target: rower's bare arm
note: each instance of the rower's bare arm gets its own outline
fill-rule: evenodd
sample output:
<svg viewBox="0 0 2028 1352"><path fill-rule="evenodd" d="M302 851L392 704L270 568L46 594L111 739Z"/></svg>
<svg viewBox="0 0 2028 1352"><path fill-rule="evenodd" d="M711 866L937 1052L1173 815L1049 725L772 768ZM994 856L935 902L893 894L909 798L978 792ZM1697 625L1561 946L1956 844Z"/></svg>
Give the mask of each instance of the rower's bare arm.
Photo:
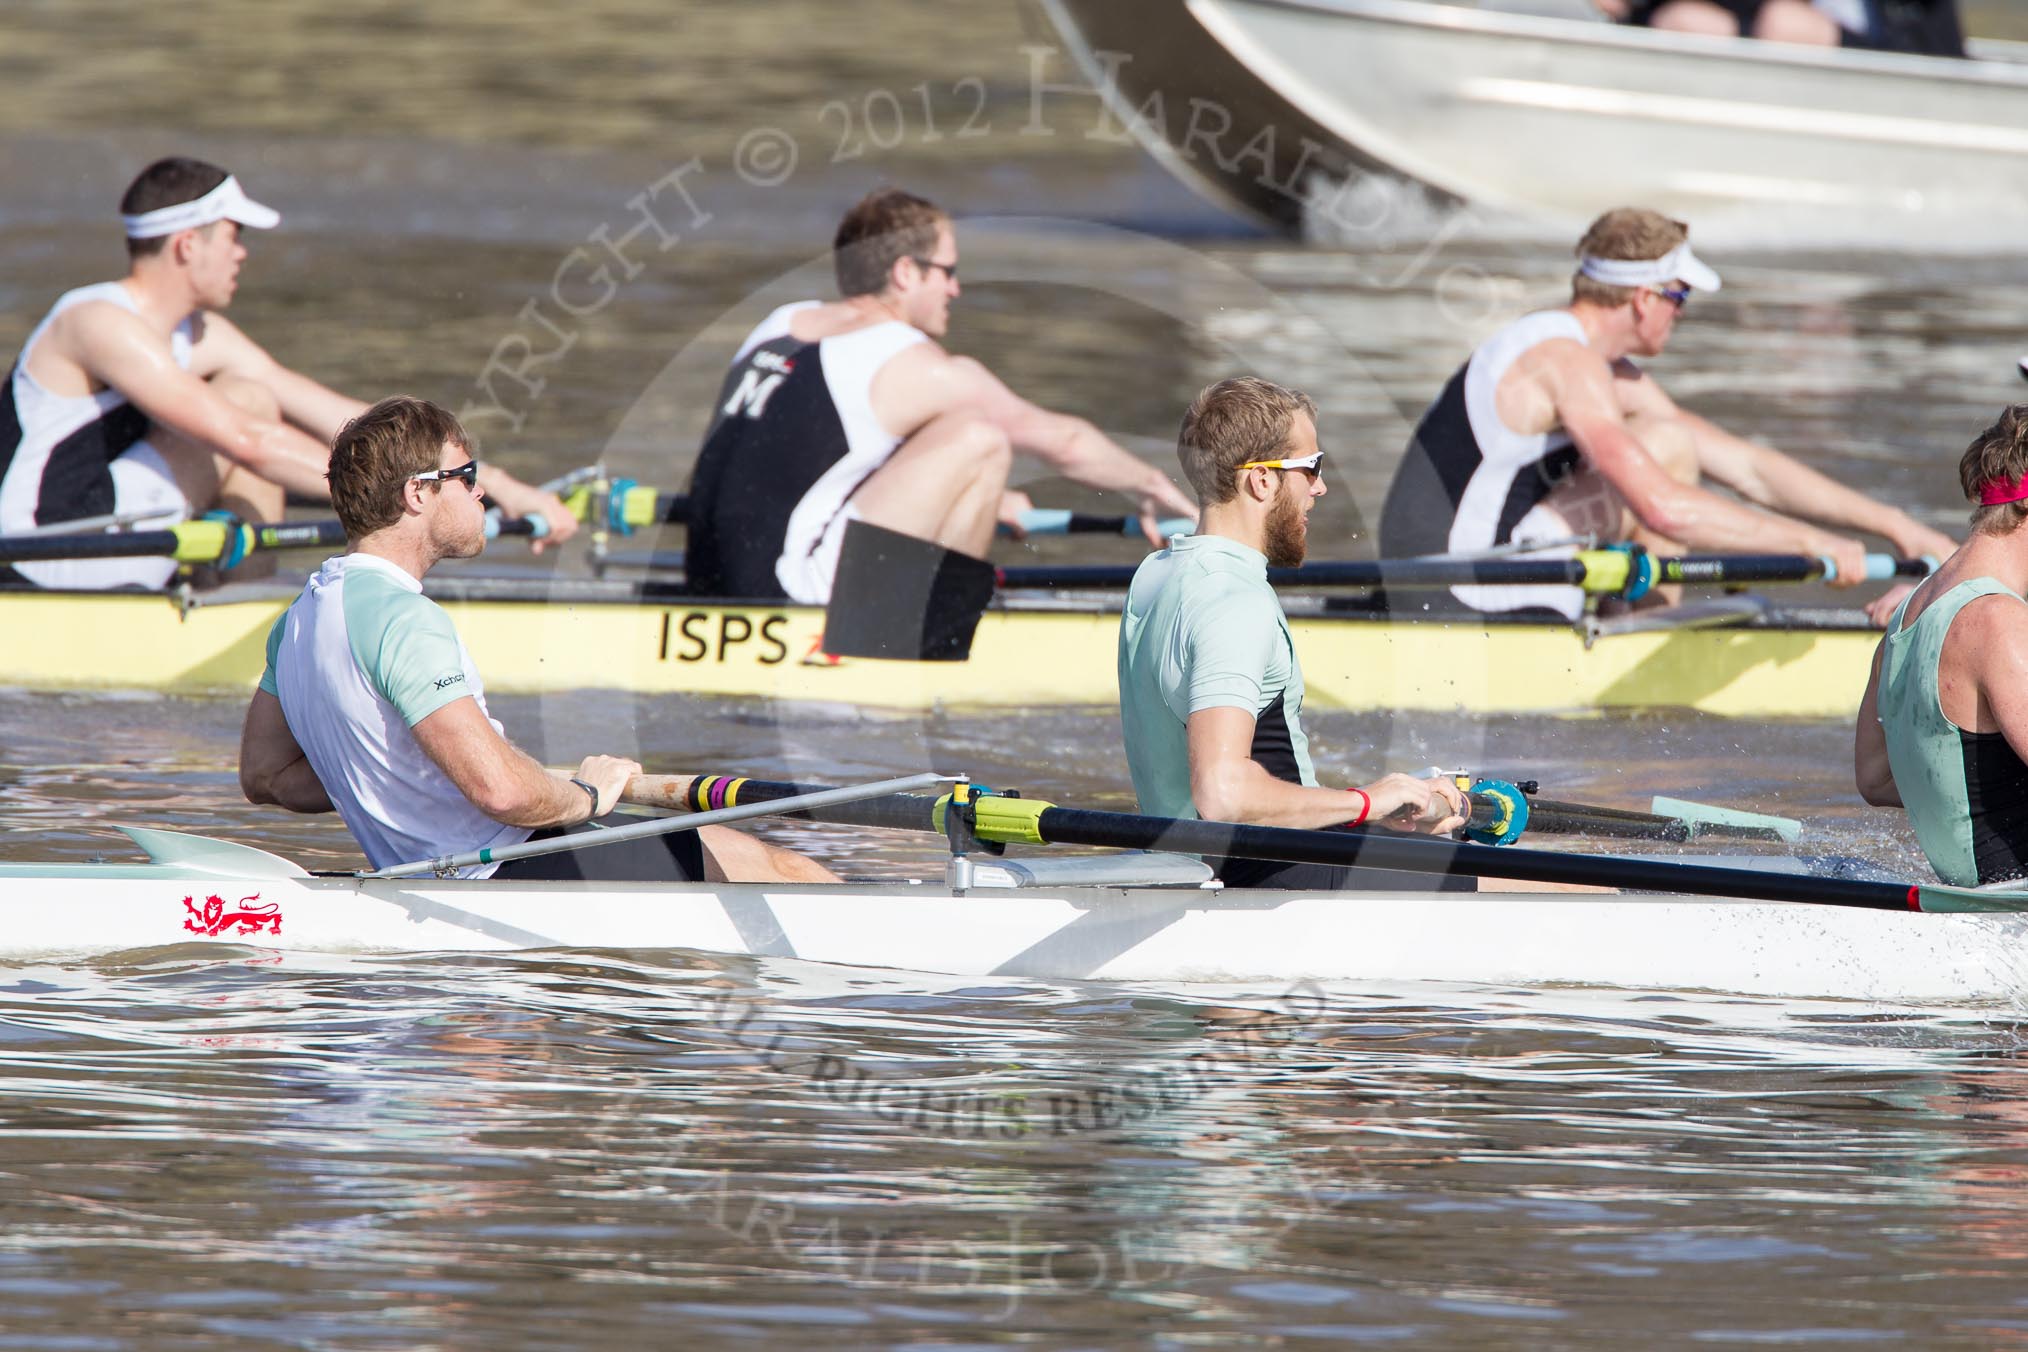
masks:
<svg viewBox="0 0 2028 1352"><path fill-rule="evenodd" d="M1238 707L1214 707L1191 712L1186 723L1192 801L1202 819L1312 829L1344 824L1359 817L1362 804L1357 796L1343 791L1297 785L1274 777L1250 755L1257 721L1252 713Z"/></svg>
<svg viewBox="0 0 2028 1352"><path fill-rule="evenodd" d="M1886 644L1884 637L1876 649L1869 679L1855 725L1854 754L1856 787L1862 799L1871 805L1898 808L1903 804L1894 780L1888 756L1884 729L1879 718L1878 690Z"/></svg>
<svg viewBox="0 0 2028 1352"><path fill-rule="evenodd" d="M177 365L167 346L135 317L111 305L94 305L75 330L75 354L80 366L100 383L116 389L154 421L206 445L292 493L316 500L328 500L328 448L287 423L259 418L229 402L198 375Z"/></svg>
<svg viewBox="0 0 2028 1352"><path fill-rule="evenodd" d="M548 535L531 541L531 552L540 554L546 545L561 544L576 534L581 522L557 495L525 482L492 464L481 462L478 486L485 496L509 517L539 517L547 524Z"/></svg>
<svg viewBox="0 0 2028 1352"><path fill-rule="evenodd" d="M641 772L638 763L619 757L589 756L578 773L599 791L596 802L566 776L546 769L499 734L474 699L468 696L451 702L416 723L411 730L422 749L474 806L490 818L511 825L534 828L582 823L598 813L611 810L629 779Z"/></svg>
<svg viewBox="0 0 2028 1352"><path fill-rule="evenodd" d="M201 337L192 350L192 372L201 378L225 373L263 385L274 395L286 420L328 447L344 424L366 410L367 404L336 391L280 363L221 314L206 313Z"/></svg>
<svg viewBox="0 0 2028 1352"><path fill-rule="evenodd" d="M908 396L915 427L945 413L971 411L1000 427L1018 451L1034 456L1064 476L1089 488L1135 496L1149 542L1158 547L1165 543L1153 522L1165 515L1197 520L1197 505L1159 469L1122 448L1086 419L1045 409L1017 395L980 362L968 357L954 356L926 344L899 355L879 376L877 386L895 377L915 376ZM876 401L886 392L876 387Z"/></svg>
<svg viewBox="0 0 2028 1352"><path fill-rule="evenodd" d="M1702 471L1748 500L1774 511L1803 518L1834 529L1864 532L1888 540L1901 557L1918 558L1928 554L1940 560L1953 553L1958 543L1899 509L1872 499L1779 451L1731 434L1703 417L1684 411L1677 416L1692 430Z"/></svg>
<svg viewBox="0 0 2028 1352"><path fill-rule="evenodd" d="M288 726L279 701L265 690L257 690L252 698L243 727L239 766L241 788L246 800L257 805L277 805L296 813L322 813L334 810L331 801Z"/></svg>
<svg viewBox="0 0 2028 1352"><path fill-rule="evenodd" d="M1625 411L1607 364L1595 357L1559 362L1553 385L1558 421L1566 428L1582 457L1604 477L1648 530L1691 548L1736 552L1749 551L1831 556L1837 564L1837 585L1855 585L1864 579L1864 548L1855 540L1833 534L1803 522L1765 512L1673 478L1627 428Z"/></svg>
<svg viewBox="0 0 2028 1352"><path fill-rule="evenodd" d="M1192 712L1186 723L1193 805L1203 819L1313 830L1352 822L1363 817L1372 824L1444 835L1464 824L1463 799L1454 784L1440 777L1428 780L1392 773L1356 792L1295 784L1275 777L1250 756L1257 719L1239 707L1213 707Z"/></svg>

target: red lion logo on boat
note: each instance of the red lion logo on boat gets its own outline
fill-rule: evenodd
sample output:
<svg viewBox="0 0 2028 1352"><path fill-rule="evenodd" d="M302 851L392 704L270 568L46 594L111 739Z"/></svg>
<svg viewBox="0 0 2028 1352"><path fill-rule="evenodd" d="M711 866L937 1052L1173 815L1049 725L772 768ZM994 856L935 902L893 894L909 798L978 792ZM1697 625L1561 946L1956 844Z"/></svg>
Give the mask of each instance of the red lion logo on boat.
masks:
<svg viewBox="0 0 2028 1352"><path fill-rule="evenodd" d="M277 903L249 904L259 902L259 893L241 899L235 909L228 910L226 902L218 895L207 896L201 908L196 905L193 897L185 897L182 902L189 914L183 926L186 931L211 937L219 936L236 926L238 935L252 935L260 933L264 927L271 936L279 937L282 917Z"/></svg>

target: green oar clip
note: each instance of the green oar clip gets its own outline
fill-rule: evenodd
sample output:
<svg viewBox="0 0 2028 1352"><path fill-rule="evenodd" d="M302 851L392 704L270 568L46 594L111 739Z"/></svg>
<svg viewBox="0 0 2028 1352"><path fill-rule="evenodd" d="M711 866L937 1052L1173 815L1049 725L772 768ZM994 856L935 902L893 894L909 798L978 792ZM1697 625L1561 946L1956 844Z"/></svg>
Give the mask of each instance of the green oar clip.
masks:
<svg viewBox="0 0 2028 1352"><path fill-rule="evenodd" d="M984 786L967 783L955 786L952 791L937 800L932 813L932 822L937 831L949 834L948 811L954 804L958 807L971 831L982 842L999 847L1009 844L1038 845L1047 843L1039 827L1040 815L1055 805L1045 801L1024 798L1013 792L1000 793Z"/></svg>

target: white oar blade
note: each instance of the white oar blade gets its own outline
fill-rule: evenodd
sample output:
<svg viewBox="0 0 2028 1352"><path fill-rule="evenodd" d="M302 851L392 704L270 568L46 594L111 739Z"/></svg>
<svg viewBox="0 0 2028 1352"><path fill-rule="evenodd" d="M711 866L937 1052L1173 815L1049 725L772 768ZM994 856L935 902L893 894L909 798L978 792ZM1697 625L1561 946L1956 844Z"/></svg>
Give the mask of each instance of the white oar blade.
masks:
<svg viewBox="0 0 2028 1352"><path fill-rule="evenodd" d="M1658 815L1675 818L1689 825L1694 836L1701 825L1724 826L1771 831L1788 844L1799 842L1801 834L1801 823L1793 819L1697 803L1666 796L1657 796L1652 800L1650 811Z"/></svg>

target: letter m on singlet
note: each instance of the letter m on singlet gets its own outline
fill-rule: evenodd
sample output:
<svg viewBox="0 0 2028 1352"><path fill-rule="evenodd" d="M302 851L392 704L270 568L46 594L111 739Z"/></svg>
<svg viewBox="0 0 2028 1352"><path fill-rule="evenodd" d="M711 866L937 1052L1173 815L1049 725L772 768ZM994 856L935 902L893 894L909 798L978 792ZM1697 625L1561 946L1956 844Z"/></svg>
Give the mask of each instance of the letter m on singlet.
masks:
<svg viewBox="0 0 2028 1352"><path fill-rule="evenodd" d="M750 368L744 372L739 384L721 410L723 417L742 415L751 419L757 419L764 416L767 402L787 378L783 373L765 373L757 369Z"/></svg>

